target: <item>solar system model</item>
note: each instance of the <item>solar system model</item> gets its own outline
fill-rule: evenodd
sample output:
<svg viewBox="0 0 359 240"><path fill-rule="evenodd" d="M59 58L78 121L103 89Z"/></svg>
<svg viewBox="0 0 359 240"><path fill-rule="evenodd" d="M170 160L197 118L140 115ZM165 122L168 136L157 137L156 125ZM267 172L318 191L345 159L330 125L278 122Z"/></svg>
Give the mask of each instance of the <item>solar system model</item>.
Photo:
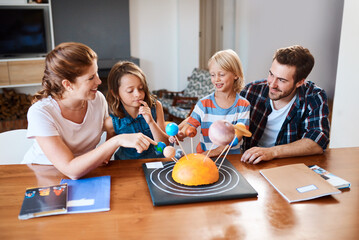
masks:
<svg viewBox="0 0 359 240"><path fill-rule="evenodd" d="M192 153L186 154L179 141L176 136L179 130L177 123L169 123L166 127L166 133L170 136L174 136L183 152L185 155L178 160L175 158L176 150L173 146L166 146L163 142L159 142L156 147L156 151L163 152L163 154L166 158L170 158L176 162L173 168L172 175L173 180L181 184L189 186L208 185L217 182L219 178L219 170L231 147L237 145L243 136L250 137L252 134L246 128L244 124L240 123L233 125L225 120L217 120L209 127L209 137L212 142L212 146L206 155L197 153L193 153L193 137L196 136L197 132L196 128L189 126L185 132L186 136L191 138ZM225 146L223 150L214 162L208 156L214 145L221 146ZM216 164L218 160L225 152L225 154L218 168Z"/></svg>

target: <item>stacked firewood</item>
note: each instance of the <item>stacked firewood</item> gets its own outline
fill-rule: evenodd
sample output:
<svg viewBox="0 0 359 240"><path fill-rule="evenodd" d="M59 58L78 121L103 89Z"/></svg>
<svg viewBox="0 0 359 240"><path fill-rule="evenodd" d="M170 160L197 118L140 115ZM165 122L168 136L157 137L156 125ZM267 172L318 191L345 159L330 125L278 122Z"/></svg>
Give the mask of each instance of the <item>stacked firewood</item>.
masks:
<svg viewBox="0 0 359 240"><path fill-rule="evenodd" d="M2 89L4 93L0 93L0 120L4 121L5 120L9 120L26 119L27 113L28 110L31 105L31 102L32 96L27 94L17 93L12 89Z"/></svg>

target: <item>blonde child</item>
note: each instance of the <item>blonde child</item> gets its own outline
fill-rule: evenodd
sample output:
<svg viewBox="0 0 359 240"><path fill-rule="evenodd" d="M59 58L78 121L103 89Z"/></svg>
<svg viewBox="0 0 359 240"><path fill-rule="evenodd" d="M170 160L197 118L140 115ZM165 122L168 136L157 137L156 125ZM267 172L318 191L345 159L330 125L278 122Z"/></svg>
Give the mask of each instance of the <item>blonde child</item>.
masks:
<svg viewBox="0 0 359 240"><path fill-rule="evenodd" d="M108 138L112 137L119 134L141 134L146 137L138 139L140 144L147 144L147 136L157 142L161 141L168 144L168 137L165 131L165 123L163 109L161 103L155 99L150 93L147 85L146 78L142 70L134 63L123 61L115 64L110 71L108 78L108 87L107 100L109 107L110 117L105 120L105 127ZM163 157L163 155L158 155L155 150L154 146L148 148L148 149L140 153L134 148L119 147L114 156L115 160L124 159L154 158Z"/></svg>
<svg viewBox="0 0 359 240"><path fill-rule="evenodd" d="M248 129L249 123L250 105L248 101L239 94L244 85L244 80L241 62L238 56L234 51L229 49L217 52L208 60L208 65L212 83L215 87L215 91L207 96L199 100L189 118L186 119L184 123L181 123L179 136L184 136L185 129L190 125L196 128L201 127L200 143L197 145L196 152L205 154L213 147L208 156L211 157L217 156L221 153L225 146L212 146L212 143L208 135L209 128L214 121L225 119L234 125L238 123L243 123ZM236 154L241 152L240 148L242 142L240 138L241 143L231 148L228 154ZM174 138L169 138L172 143Z"/></svg>

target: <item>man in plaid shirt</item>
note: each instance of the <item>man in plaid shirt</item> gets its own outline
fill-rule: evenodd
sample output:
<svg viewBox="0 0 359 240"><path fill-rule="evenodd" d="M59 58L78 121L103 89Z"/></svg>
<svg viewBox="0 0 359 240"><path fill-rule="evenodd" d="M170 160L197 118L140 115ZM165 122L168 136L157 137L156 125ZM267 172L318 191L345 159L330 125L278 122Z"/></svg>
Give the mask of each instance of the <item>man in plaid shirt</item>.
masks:
<svg viewBox="0 0 359 240"><path fill-rule="evenodd" d="M308 49L298 46L290 46L290 47L278 49L274 55L268 78L264 80L257 81L250 83L242 90L241 95L247 99L251 105L250 122L250 130L253 134L251 138L245 138L243 147L245 151L242 156L241 161L254 164L276 158L320 154L326 149L329 142L329 110L325 91L317 86L312 82L306 80L314 65L314 58Z"/></svg>

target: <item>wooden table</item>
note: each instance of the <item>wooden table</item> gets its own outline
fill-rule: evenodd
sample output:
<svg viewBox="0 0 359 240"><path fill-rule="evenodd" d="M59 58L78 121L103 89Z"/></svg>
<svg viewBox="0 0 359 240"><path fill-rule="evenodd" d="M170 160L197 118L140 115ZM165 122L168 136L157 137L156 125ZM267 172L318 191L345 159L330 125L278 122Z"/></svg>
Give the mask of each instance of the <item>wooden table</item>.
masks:
<svg viewBox="0 0 359 240"><path fill-rule="evenodd" d="M17 220L23 199L23 195L27 187L42 186L59 183L64 176L51 166L25 165L6 165L0 166L0 239L185 239L340 239L359 239L359 148L328 149L325 154L315 156L281 159L265 162L258 165L248 165L239 161L241 155L234 155L226 157L258 192L258 198L219 201L156 207L153 206L141 164L145 162L158 160L140 160L118 161L111 162L109 166L99 168L84 177L112 175L111 196L111 210L107 212L59 215L23 220ZM309 165L316 164L333 173L351 182L351 188L343 191L339 194L302 202L289 204L259 173L260 169L301 162Z"/></svg>

